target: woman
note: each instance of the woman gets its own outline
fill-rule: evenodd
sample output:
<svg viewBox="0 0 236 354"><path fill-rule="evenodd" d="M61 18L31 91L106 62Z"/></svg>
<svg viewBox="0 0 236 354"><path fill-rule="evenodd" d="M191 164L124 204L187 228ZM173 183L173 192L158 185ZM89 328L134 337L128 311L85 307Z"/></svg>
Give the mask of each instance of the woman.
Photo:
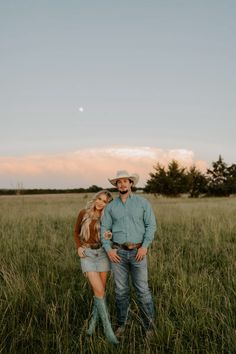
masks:
<svg viewBox="0 0 236 354"><path fill-rule="evenodd" d="M100 239L100 221L104 208L113 198L109 191L103 190L96 194L88 204L86 208L81 210L77 218L77 221L75 227L74 236L80 259L82 271L87 278L92 288L94 295L94 301L92 315L87 332L90 336L94 332L96 323L99 316L101 319L103 324L105 335L110 342L117 344L118 341L112 329L106 304L105 299L105 291L107 276L110 269L110 264L105 251L102 247Z"/></svg>

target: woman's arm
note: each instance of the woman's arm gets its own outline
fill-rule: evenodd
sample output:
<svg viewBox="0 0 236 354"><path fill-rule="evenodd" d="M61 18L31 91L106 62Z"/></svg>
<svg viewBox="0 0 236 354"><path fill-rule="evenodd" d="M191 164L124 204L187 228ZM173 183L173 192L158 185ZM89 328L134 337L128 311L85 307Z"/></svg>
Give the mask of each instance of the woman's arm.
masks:
<svg viewBox="0 0 236 354"><path fill-rule="evenodd" d="M85 211L83 210L81 210L77 218L74 230L74 238L76 245L76 247L77 249L81 247L80 233L81 229L82 220L85 213Z"/></svg>

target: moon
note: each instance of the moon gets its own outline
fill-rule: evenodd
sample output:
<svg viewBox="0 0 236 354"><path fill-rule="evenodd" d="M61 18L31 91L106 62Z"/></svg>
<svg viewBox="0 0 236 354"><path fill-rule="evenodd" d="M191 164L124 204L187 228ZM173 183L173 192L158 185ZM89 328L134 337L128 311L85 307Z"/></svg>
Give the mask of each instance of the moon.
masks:
<svg viewBox="0 0 236 354"><path fill-rule="evenodd" d="M80 113L84 112L84 108L83 107L79 107L79 112L82 112Z"/></svg>

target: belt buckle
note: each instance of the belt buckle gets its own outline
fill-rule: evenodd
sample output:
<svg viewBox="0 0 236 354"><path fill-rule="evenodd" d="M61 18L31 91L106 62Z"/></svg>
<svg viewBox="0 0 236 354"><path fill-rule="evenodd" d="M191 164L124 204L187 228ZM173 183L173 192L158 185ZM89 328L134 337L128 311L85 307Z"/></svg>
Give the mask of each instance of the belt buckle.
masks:
<svg viewBox="0 0 236 354"><path fill-rule="evenodd" d="M125 247L126 248L129 250L133 250L131 249L135 248L135 244L133 243L127 242L123 244Z"/></svg>
<svg viewBox="0 0 236 354"><path fill-rule="evenodd" d="M90 246L91 249L95 249L95 250L100 248L102 247L98 244L95 244Z"/></svg>

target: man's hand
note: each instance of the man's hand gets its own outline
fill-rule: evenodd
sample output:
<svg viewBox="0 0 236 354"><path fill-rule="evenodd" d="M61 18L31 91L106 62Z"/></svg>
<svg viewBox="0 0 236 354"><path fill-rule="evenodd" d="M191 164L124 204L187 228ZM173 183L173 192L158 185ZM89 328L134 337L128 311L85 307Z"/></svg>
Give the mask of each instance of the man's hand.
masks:
<svg viewBox="0 0 236 354"><path fill-rule="evenodd" d="M143 260L144 257L147 253L147 248L145 247L140 247L137 252L136 257L135 257L138 262Z"/></svg>
<svg viewBox="0 0 236 354"><path fill-rule="evenodd" d="M119 263L121 259L119 255L117 253L117 249L111 249L107 254L111 262L118 263Z"/></svg>

